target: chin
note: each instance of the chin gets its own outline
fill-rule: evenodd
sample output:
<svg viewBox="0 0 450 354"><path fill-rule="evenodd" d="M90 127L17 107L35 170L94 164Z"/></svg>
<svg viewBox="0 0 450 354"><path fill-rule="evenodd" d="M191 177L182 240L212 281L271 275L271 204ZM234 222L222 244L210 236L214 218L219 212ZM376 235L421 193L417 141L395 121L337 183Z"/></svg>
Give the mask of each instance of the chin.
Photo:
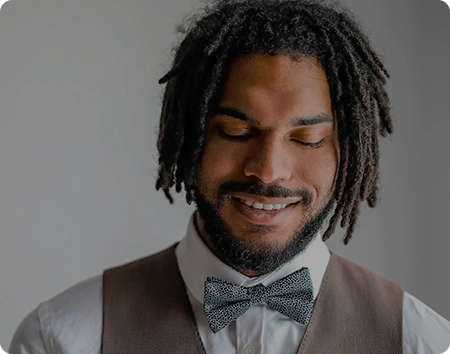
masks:
<svg viewBox="0 0 450 354"><path fill-rule="evenodd" d="M272 272L286 263L305 250L308 245L314 240L334 206L334 202L330 200L324 207L312 215L309 213L303 214L302 221L298 224L288 228L286 224L289 220L299 220L299 215L292 210L290 217L285 219L285 223L273 223L269 225L250 222L247 218L234 217L227 202L218 207L212 205L197 192L196 200L197 208L197 215L201 222L201 229L199 233L212 252L223 262L233 268L243 273L248 273L260 275ZM305 221L307 214L312 216Z"/></svg>
<svg viewBox="0 0 450 354"><path fill-rule="evenodd" d="M253 225L249 228L249 232L244 232L244 235L235 234L232 229L228 228L218 214L212 216L211 210L205 215L199 214L212 251L221 261L244 274L249 273L254 274L252 276L266 274L272 272L291 260L297 255L304 251L317 235L322 226L323 222L328 215L329 209L325 210L304 225L301 225L289 235L281 238L277 232L273 230L268 230L267 226L263 225Z"/></svg>

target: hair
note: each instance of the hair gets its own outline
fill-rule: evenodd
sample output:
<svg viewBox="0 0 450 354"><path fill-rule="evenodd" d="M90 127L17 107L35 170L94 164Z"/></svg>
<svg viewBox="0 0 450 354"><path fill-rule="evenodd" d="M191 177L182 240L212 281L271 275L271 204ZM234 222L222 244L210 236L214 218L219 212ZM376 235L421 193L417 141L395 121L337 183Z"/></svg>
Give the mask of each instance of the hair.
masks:
<svg viewBox="0 0 450 354"><path fill-rule="evenodd" d="M240 56L259 53L271 55L289 55L297 59L304 57L316 57L324 69L329 83L331 100L337 123L340 157L334 193L335 208L323 237L324 242L334 233L339 220L342 228L346 229L344 244L349 242L359 215L361 201L366 201L370 207L375 207L378 199L379 164L379 135L386 136L393 132L389 100L385 86L389 74L371 46L368 38L350 12L340 5L308 0L221 0L211 2L179 28L183 38L177 47L171 69L158 83L167 83L163 98L158 140L159 168L156 189L162 189L169 201L174 203L169 191L174 185L176 192L181 192L183 184L189 205L194 199L196 184L196 169L202 154L207 120L219 102L230 64Z"/></svg>

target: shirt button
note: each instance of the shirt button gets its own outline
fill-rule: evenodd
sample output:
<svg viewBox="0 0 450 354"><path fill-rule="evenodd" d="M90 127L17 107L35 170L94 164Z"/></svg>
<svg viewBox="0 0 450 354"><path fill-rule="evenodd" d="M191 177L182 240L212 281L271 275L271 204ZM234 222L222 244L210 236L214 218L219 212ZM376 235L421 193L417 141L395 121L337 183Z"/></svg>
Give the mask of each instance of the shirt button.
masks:
<svg viewBox="0 0 450 354"><path fill-rule="evenodd" d="M244 354L256 354L256 351L254 346L250 345L246 347L244 351Z"/></svg>

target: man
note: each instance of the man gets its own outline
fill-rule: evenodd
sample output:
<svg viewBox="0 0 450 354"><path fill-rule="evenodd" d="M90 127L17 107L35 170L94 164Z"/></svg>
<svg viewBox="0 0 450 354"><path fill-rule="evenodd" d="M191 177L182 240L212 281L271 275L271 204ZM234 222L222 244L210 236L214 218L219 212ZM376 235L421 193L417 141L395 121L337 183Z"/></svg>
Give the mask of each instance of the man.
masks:
<svg viewBox="0 0 450 354"><path fill-rule="evenodd" d="M360 203L366 200L371 208L376 205L379 159L378 136L393 133L385 86L388 73L354 20L342 10L311 1L243 0L217 2L191 23L184 39L177 49L172 69L160 82L167 84L162 107L159 141L159 175L156 185L172 201L170 189L185 190L188 203L195 202L197 209L181 242L162 252L107 271L102 275L82 282L38 306L19 326L11 344L11 353L363 353L442 353L450 345L450 323L395 284L381 278L329 252L324 243L333 233L338 222L346 229L345 244L350 240L358 217Z"/></svg>

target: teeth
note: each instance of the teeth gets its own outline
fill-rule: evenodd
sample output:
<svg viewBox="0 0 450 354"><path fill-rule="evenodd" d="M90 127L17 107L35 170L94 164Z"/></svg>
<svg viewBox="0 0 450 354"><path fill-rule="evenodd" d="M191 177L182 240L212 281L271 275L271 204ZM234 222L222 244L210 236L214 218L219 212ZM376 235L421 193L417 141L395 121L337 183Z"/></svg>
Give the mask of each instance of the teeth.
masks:
<svg viewBox="0 0 450 354"><path fill-rule="evenodd" d="M240 202L246 205L254 208L260 210L269 210L267 211L274 210L278 210L286 208L288 204L264 204L256 202L248 201L249 200L240 199Z"/></svg>

